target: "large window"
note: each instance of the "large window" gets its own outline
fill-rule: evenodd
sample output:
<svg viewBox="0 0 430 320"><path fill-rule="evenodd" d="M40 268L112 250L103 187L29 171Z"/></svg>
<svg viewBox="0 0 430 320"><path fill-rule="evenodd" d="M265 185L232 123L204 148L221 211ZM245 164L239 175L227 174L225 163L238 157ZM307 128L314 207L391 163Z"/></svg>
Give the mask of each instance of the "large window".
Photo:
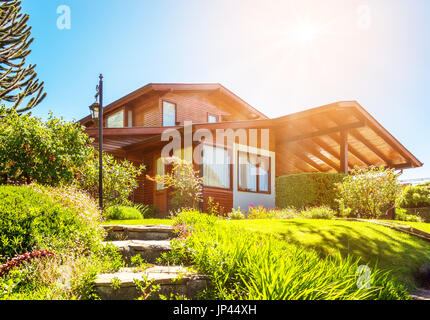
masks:
<svg viewBox="0 0 430 320"><path fill-rule="evenodd" d="M108 116L106 120L106 124L107 128L120 128L124 127L124 111L122 110L112 115Z"/></svg>
<svg viewBox="0 0 430 320"><path fill-rule="evenodd" d="M252 153L242 152L238 151L238 189L241 191L253 192L266 193L270 193L270 157L253 154Z"/></svg>
<svg viewBox="0 0 430 320"><path fill-rule="evenodd" d="M230 164L230 160L227 149L205 145L203 148L203 183L205 186L223 188L230 189L230 172L231 168Z"/></svg>
<svg viewBox="0 0 430 320"><path fill-rule="evenodd" d="M165 101L164 100L162 105L163 111L163 126L176 126L176 105L172 103Z"/></svg>

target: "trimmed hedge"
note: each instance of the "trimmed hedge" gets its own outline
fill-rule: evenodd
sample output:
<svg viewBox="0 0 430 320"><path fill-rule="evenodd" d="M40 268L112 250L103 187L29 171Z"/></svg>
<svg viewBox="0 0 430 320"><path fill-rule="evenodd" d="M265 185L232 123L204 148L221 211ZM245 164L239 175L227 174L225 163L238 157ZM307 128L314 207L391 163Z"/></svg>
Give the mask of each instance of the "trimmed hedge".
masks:
<svg viewBox="0 0 430 320"><path fill-rule="evenodd" d="M341 182L346 175L342 173L301 173L297 174L286 175L276 178L276 206L279 208L284 208L292 206L299 209L309 206L321 206L325 205L335 209L339 208L335 200L336 196L335 187L335 183Z"/></svg>

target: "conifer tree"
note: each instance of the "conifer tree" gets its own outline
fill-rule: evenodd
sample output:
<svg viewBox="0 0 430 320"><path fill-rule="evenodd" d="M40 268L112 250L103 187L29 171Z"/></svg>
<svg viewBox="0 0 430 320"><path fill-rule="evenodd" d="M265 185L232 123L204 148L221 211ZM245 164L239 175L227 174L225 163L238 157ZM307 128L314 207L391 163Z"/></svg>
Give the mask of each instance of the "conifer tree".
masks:
<svg viewBox="0 0 430 320"><path fill-rule="evenodd" d="M4 101L8 102L19 112L24 112L38 105L45 97L43 82L39 82L35 69L36 65L26 65L26 58L32 52L29 48L34 39L31 36L31 27L27 25L30 15L21 13L21 1L11 0L0 0L0 102Z"/></svg>

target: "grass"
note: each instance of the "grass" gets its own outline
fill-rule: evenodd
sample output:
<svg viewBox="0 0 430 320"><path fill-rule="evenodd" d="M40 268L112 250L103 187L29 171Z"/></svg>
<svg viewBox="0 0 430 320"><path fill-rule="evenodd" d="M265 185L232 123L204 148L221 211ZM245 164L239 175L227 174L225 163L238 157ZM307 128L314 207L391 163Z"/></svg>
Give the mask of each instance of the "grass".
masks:
<svg viewBox="0 0 430 320"><path fill-rule="evenodd" d="M288 242L279 236L280 230L285 230L280 223L291 220L259 220L237 221L220 220L212 216L203 215L195 211L183 211L175 218L174 223L181 226L185 235L188 231L186 226L192 226L193 231L189 237L172 241L173 251L163 254L165 262L191 264L200 272L209 276L212 286L201 296L206 299L239 300L249 299L254 300L314 299L327 300L404 299L408 299L408 295L402 286L387 273L379 268L370 266L366 276L360 273L359 261L351 255L344 257L339 252L322 257L318 252L299 243ZM368 284L363 287L363 280ZM298 232L297 227L293 232ZM252 228L251 224L257 227Z"/></svg>
<svg viewBox="0 0 430 320"><path fill-rule="evenodd" d="M408 225L414 228L430 233L430 223L420 222L413 222L394 220L384 220L385 222L402 224Z"/></svg>
<svg viewBox="0 0 430 320"><path fill-rule="evenodd" d="M101 224L110 225L118 225L116 224L123 225L172 225L173 221L174 220L168 219L141 219L137 220L111 220L105 221Z"/></svg>
<svg viewBox="0 0 430 320"><path fill-rule="evenodd" d="M373 265L377 263L380 268L394 271L393 275L410 288L415 286L414 273L426 262L430 262L430 243L409 235L381 226L353 221L349 221L306 219L290 219L288 220L243 220L225 222L237 227L262 234L271 235L290 243L314 249L324 256L334 254L338 248L344 257L352 255L361 259L362 263Z"/></svg>

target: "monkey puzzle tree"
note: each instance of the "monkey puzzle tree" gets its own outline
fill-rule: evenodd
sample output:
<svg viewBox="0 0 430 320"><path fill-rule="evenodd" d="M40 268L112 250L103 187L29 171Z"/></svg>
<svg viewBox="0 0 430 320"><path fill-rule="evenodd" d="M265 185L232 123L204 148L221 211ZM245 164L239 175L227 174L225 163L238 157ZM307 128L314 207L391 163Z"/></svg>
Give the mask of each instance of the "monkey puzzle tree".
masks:
<svg viewBox="0 0 430 320"><path fill-rule="evenodd" d="M27 25L29 14L21 14L21 1L11 0L0 0L0 101L5 101L11 103L18 112L24 112L34 107L42 101L45 97L43 82L40 83L35 70L36 65L26 65L26 58L32 52L29 48L34 39L30 38L31 34L31 27ZM26 104L21 106L23 99L30 97Z"/></svg>

